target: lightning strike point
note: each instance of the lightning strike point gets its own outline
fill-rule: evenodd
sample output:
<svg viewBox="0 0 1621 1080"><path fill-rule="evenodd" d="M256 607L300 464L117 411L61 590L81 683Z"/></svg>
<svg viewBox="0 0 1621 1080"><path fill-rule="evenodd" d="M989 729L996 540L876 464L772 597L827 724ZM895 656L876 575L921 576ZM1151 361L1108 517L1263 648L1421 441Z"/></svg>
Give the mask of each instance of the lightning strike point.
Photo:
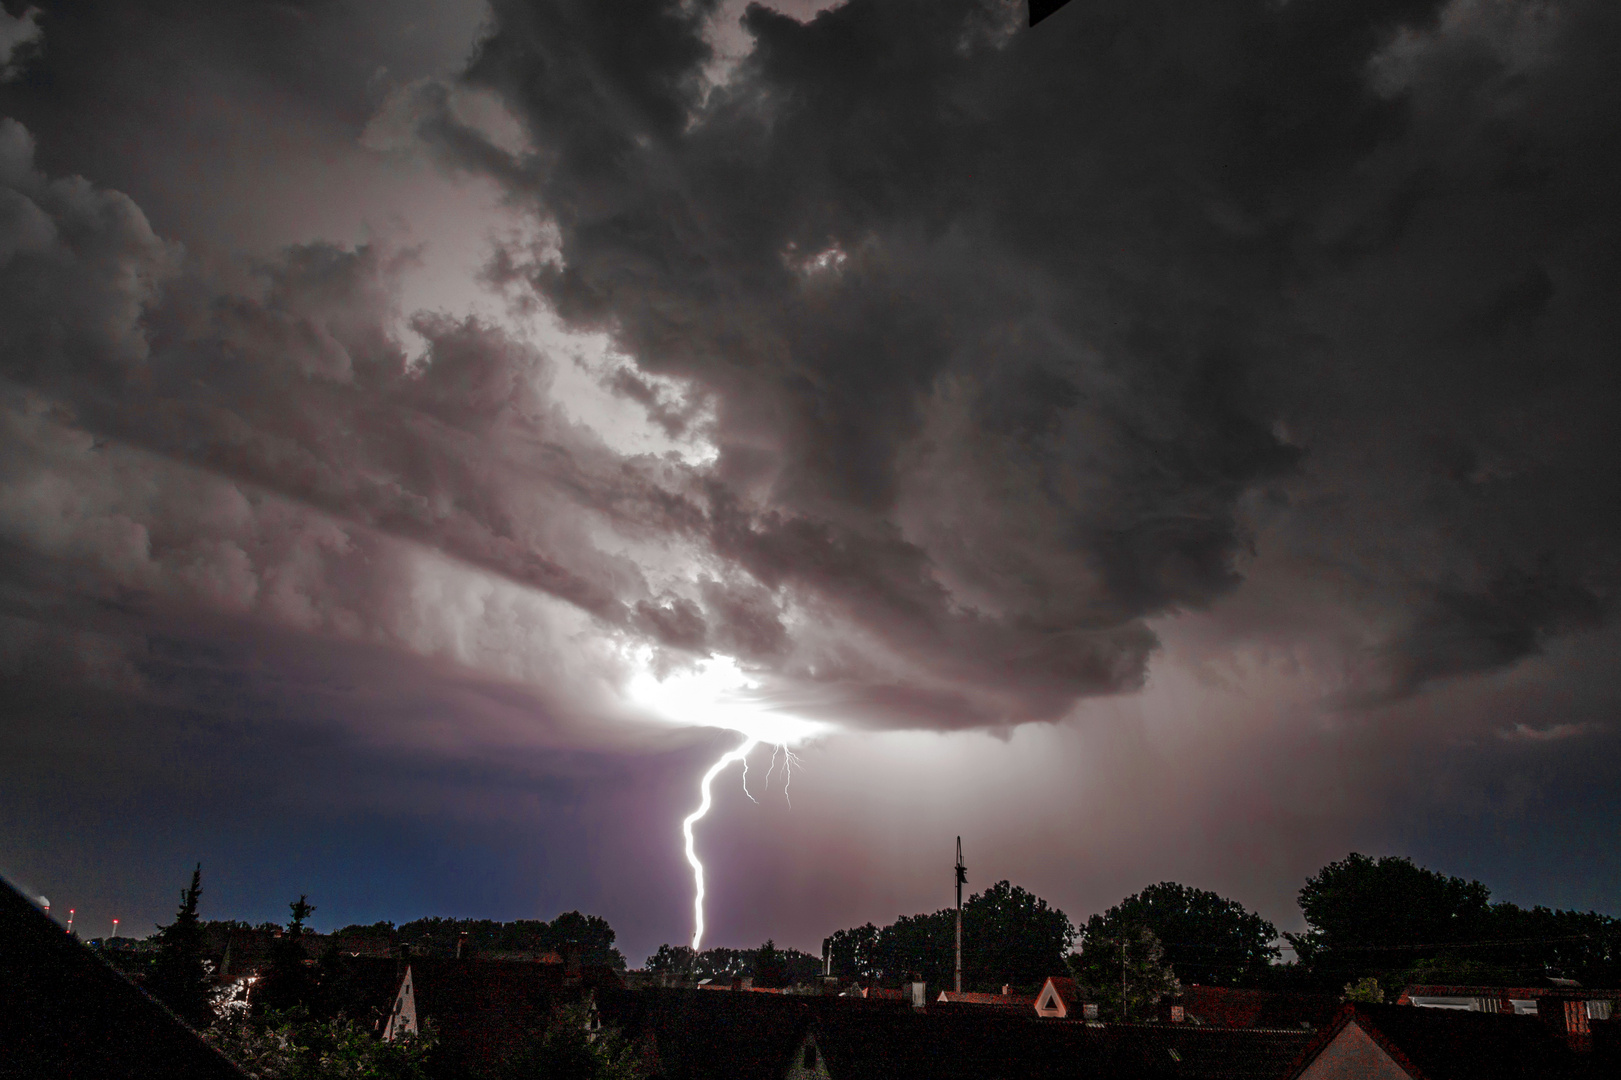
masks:
<svg viewBox="0 0 1621 1080"><path fill-rule="evenodd" d="M696 854L693 825L707 814L712 805L711 785L716 776L734 761L746 761L747 754L759 744L757 739L749 737L736 749L725 754L712 765L700 782L701 798L699 807L684 819L682 829L685 840L685 855L694 873L695 891L694 907L695 925L692 941L693 953L700 951L701 941L705 928L703 903L705 896L704 867Z"/></svg>

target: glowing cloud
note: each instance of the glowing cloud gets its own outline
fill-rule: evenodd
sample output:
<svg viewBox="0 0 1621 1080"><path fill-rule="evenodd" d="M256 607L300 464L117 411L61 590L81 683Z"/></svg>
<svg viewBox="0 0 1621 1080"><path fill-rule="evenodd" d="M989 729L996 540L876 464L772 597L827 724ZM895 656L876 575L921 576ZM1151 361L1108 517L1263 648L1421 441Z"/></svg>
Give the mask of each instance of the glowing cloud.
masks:
<svg viewBox="0 0 1621 1080"><path fill-rule="evenodd" d="M718 656L700 663L693 670L673 672L659 679L649 668L650 650L637 654L638 670L626 687L631 701L666 722L684 726L719 728L738 732L758 742L781 746L797 745L811 737L829 730L827 724L788 713L770 704L767 693L744 673L732 657Z"/></svg>

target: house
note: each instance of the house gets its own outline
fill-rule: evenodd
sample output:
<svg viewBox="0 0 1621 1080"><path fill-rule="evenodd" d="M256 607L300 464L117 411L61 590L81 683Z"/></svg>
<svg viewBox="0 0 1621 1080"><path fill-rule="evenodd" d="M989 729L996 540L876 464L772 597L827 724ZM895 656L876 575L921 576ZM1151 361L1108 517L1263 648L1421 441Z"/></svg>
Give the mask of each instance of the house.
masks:
<svg viewBox="0 0 1621 1080"><path fill-rule="evenodd" d="M402 959L376 956L338 954L321 960L320 1008L329 1015L342 1015L360 1024L373 1035L382 1036L392 1015L406 962Z"/></svg>
<svg viewBox="0 0 1621 1080"><path fill-rule="evenodd" d="M430 1023L440 1036L445 1055L473 1068L486 1067L504 1059L545 1032L557 1007L592 998L597 991L622 987L616 973L607 968L538 962L414 957L405 962L382 1033L388 1041L421 1032Z"/></svg>
<svg viewBox="0 0 1621 1080"><path fill-rule="evenodd" d="M1547 986L1501 987L1455 985L1411 985L1404 988L1395 1003L1431 1009L1498 1014L1534 1016L1566 1039L1573 1049L1586 1050L1591 1046L1591 1024L1611 1019L1615 1001L1621 998L1621 989L1584 989L1570 980L1559 980Z"/></svg>
<svg viewBox="0 0 1621 1080"><path fill-rule="evenodd" d="M813 999L818 1012L818 1032L832 1080L1173 1080L1278 1080L1314 1037L1311 1033L1203 1028L1188 1025L1057 1023L1026 1012L994 1008L933 1007L921 1013L910 1009L877 1009L831 999Z"/></svg>
<svg viewBox="0 0 1621 1080"><path fill-rule="evenodd" d="M1079 1019L1096 1020L1098 1016L1097 1005L1082 1002L1079 989L1072 978L1059 976L1047 978L1034 1003L1034 1008L1037 1015L1044 1018L1059 1019Z"/></svg>
<svg viewBox="0 0 1621 1080"><path fill-rule="evenodd" d="M69 934L8 884L0 880L0 1076L24 1078L92 1078L112 1080L246 1080L246 1074L92 951Z"/></svg>
<svg viewBox="0 0 1621 1080"><path fill-rule="evenodd" d="M1286 1080L1508 1080L1550 1080L1588 1075L1589 1063L1546 1025L1531 1016L1354 1003L1345 1005L1336 1020L1319 1035L1286 1076Z"/></svg>
<svg viewBox="0 0 1621 1080"><path fill-rule="evenodd" d="M804 996L744 993L708 993L686 988L650 988L634 991L606 991L597 998L603 1021L635 1045L644 1046L665 1080L836 1080L822 1051L818 1019ZM871 1011L859 1005L857 1011Z"/></svg>

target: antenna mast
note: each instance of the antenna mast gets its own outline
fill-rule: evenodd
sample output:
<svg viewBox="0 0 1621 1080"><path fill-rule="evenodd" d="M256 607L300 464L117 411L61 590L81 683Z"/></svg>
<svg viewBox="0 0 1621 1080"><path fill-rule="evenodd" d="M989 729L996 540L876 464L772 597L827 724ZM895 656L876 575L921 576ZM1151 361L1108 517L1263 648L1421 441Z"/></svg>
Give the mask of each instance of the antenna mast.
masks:
<svg viewBox="0 0 1621 1080"><path fill-rule="evenodd" d="M966 879L966 870L963 860L961 837L957 836L957 854L955 870L956 896L955 959L955 975L954 988L957 993L962 993L962 889Z"/></svg>

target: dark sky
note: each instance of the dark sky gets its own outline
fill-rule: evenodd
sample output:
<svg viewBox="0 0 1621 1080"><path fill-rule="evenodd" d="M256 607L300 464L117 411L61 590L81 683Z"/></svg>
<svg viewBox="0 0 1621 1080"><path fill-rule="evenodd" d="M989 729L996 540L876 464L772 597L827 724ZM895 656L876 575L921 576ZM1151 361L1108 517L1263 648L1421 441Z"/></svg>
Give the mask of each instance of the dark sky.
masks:
<svg viewBox="0 0 1621 1080"><path fill-rule="evenodd" d="M308 892L320 927L433 914L520 918L578 908L610 918L632 963L692 932L680 828L708 764L761 725L796 738L791 809L761 747L751 759L752 803L729 771L697 836L709 869L709 944L816 946L833 929L946 905L954 836L963 835L973 887L1010 877L1079 918L1157 880L1217 889L1291 929L1304 877L1355 848L1485 880L1499 899L1619 912L1621 544L1621 83L1621 9L1607 0L1075 0L1035 29L1005 0L851 0L838 6L618 0L5 3L0 58L0 872L101 932L165 920L193 862L204 863L204 916L270 919Z"/></svg>

